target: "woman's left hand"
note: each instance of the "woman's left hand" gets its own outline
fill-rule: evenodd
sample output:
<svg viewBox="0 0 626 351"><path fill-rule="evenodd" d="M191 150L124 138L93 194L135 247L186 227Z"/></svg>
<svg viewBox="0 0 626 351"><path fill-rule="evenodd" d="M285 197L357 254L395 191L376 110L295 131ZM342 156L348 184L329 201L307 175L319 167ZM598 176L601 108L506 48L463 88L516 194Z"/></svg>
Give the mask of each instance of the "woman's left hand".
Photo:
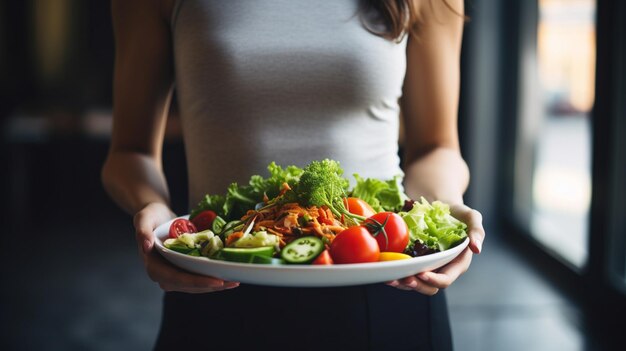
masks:
<svg viewBox="0 0 626 351"><path fill-rule="evenodd" d="M473 254L478 254L482 251L482 246L485 236L485 232L482 223L482 216L479 211L474 210L463 204L450 205L452 215L467 224L467 232L470 239L469 246L458 256L449 263L435 271L424 272L401 279L388 282L385 284L404 290L413 290L426 295L434 295L441 289L447 288L461 275L467 271L470 265Z"/></svg>

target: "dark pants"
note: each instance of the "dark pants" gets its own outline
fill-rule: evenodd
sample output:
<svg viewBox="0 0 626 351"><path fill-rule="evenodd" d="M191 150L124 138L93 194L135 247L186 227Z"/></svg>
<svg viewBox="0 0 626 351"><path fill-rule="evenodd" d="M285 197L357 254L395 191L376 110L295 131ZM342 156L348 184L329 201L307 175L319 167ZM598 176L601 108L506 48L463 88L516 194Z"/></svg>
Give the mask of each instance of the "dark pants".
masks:
<svg viewBox="0 0 626 351"><path fill-rule="evenodd" d="M165 293L161 330L156 345L156 350L262 350L271 349L294 350L453 350L446 302L443 290L431 298L418 293L400 290L381 284L334 288L278 288L242 284L239 288L206 294Z"/></svg>

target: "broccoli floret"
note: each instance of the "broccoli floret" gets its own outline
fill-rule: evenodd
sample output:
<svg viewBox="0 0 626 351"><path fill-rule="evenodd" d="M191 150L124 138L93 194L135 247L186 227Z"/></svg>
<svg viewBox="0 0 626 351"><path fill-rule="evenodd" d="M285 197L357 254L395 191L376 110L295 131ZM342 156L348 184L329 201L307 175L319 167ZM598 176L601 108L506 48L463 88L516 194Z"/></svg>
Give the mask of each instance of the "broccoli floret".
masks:
<svg viewBox="0 0 626 351"><path fill-rule="evenodd" d="M343 198L345 198L349 185L348 180L342 177L343 171L338 161L326 159L321 161L312 161L304 170L295 189L299 202L307 206L326 206L332 211L335 216L340 217L343 215L355 221L364 219L363 217L352 214L348 212L343 203Z"/></svg>

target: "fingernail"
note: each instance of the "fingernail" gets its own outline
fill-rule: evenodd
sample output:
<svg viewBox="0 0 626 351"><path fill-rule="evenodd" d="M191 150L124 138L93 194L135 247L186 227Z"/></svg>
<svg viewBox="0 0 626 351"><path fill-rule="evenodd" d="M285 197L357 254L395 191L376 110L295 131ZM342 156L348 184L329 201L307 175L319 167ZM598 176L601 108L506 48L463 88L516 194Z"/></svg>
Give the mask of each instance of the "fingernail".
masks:
<svg viewBox="0 0 626 351"><path fill-rule="evenodd" d="M421 280L426 282L430 280L429 276L427 274L423 273L422 273L418 275L418 278Z"/></svg>
<svg viewBox="0 0 626 351"><path fill-rule="evenodd" d="M144 254L146 254L150 252L151 246L151 242L148 240L144 240L142 249L143 249Z"/></svg>
<svg viewBox="0 0 626 351"><path fill-rule="evenodd" d="M479 254L482 250L482 243L479 239L475 240L475 245L478 251Z"/></svg>
<svg viewBox="0 0 626 351"><path fill-rule="evenodd" d="M223 286L224 289L229 289L233 288L238 287L240 283L238 282L225 282Z"/></svg>

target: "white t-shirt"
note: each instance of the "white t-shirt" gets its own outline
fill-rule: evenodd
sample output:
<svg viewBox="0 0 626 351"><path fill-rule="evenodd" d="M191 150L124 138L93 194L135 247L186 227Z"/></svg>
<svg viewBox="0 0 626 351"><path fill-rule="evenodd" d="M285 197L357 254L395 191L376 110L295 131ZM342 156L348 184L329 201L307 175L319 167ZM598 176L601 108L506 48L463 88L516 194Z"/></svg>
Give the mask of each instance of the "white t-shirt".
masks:
<svg viewBox="0 0 626 351"><path fill-rule="evenodd" d="M401 173L398 154L399 104L406 68L406 38L398 43L376 36L366 30L359 15L358 0L317 1L303 0L262 0L258 1L177 1L172 20L176 85L189 173L189 200L192 207L206 194L224 194L230 182L246 183L253 174L267 175L266 167L272 160L283 166L291 165L304 166L313 160L328 158L339 161L348 178L357 171L361 176L388 179Z"/></svg>

